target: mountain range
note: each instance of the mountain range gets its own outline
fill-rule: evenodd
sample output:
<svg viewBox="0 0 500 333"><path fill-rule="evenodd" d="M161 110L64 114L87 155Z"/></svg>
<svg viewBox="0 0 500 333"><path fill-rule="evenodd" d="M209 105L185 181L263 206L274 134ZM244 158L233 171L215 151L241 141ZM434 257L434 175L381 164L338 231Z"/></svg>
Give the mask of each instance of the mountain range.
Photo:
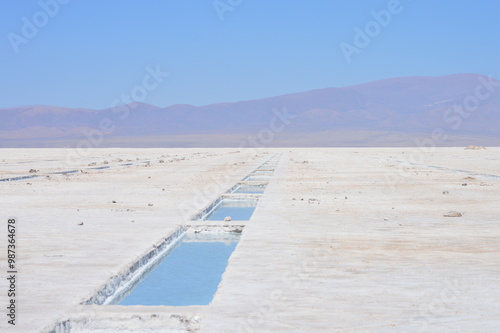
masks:
<svg viewBox="0 0 500 333"><path fill-rule="evenodd" d="M412 77L394 78L341 88L327 88L260 99L202 106L174 105L165 108L143 103L136 103L98 110L37 105L31 106L0 108L0 147L65 147L76 146L87 140L100 147L209 147L232 146L416 146L419 140L433 137L433 133L440 133L439 138L434 137L435 144L445 146L476 144L489 145L500 145L500 81L477 74L455 74L441 77Z"/></svg>

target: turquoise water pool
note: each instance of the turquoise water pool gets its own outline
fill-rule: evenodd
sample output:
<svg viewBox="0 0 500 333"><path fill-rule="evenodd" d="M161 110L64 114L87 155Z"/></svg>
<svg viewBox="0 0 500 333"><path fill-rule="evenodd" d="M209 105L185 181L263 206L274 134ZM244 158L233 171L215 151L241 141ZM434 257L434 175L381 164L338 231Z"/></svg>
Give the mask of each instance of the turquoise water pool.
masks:
<svg viewBox="0 0 500 333"><path fill-rule="evenodd" d="M183 242L174 250L124 297L119 301L118 305L167 305L172 306L205 305L209 304L217 290L231 254L237 245L237 241L217 242L213 241L207 242L202 241L190 242Z"/></svg>

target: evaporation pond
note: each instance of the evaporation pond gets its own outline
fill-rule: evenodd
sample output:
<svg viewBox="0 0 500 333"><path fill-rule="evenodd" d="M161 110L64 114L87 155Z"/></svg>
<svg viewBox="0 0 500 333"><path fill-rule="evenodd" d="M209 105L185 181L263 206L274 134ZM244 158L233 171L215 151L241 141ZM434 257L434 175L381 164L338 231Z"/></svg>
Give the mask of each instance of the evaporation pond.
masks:
<svg viewBox="0 0 500 333"><path fill-rule="evenodd" d="M244 201L234 200L236 201L228 200L223 200L220 204L215 207L212 212L210 212L206 218L206 220L217 221L222 221L227 217L231 217L231 220L240 221L248 221L252 215L256 207L256 201Z"/></svg>
<svg viewBox="0 0 500 333"><path fill-rule="evenodd" d="M264 193L265 187L266 186L247 185L240 185L235 189L233 193L242 193L255 194Z"/></svg>
<svg viewBox="0 0 500 333"><path fill-rule="evenodd" d="M253 173L253 174L272 175L274 172L274 170L272 169L256 169Z"/></svg>
<svg viewBox="0 0 500 333"><path fill-rule="evenodd" d="M242 180L246 181L269 181L270 177L269 176L257 175L253 175L253 174L248 176L244 179Z"/></svg>
<svg viewBox="0 0 500 333"><path fill-rule="evenodd" d="M159 305L174 306L207 305L211 302L221 280L231 254L237 245L237 241L228 241L224 242L183 242L175 249L139 283L118 304L123 305L147 305L152 306Z"/></svg>

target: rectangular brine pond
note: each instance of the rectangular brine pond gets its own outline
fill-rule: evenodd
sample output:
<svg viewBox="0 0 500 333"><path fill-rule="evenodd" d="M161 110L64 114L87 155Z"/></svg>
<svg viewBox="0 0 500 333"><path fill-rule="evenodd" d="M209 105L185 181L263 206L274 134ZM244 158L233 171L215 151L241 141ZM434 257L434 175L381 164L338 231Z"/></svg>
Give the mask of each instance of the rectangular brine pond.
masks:
<svg viewBox="0 0 500 333"><path fill-rule="evenodd" d="M171 240L159 254L149 259L129 277L124 277L124 280L112 295L107 298L104 304L124 305L171 306L208 305L212 300L217 290L231 255L237 245L243 227L237 226L230 227L192 227Z"/></svg>
<svg viewBox="0 0 500 333"><path fill-rule="evenodd" d="M38 177L37 175L31 175L29 176L21 176L17 177L7 178L0 179L0 182L16 181L19 180L30 179Z"/></svg>
<svg viewBox="0 0 500 333"><path fill-rule="evenodd" d="M63 174L61 175L67 174L71 174L79 172L81 170L71 170L67 171L64 171L54 172L51 174Z"/></svg>
<svg viewBox="0 0 500 333"><path fill-rule="evenodd" d="M252 171L252 175L266 176L270 176L274 174L272 173L275 171L269 170L260 170L258 169L253 172Z"/></svg>
<svg viewBox="0 0 500 333"><path fill-rule="evenodd" d="M268 181L270 180L270 176L263 175L251 174L249 175L242 180L245 181Z"/></svg>
<svg viewBox="0 0 500 333"><path fill-rule="evenodd" d="M219 200L211 207L207 211L199 220L220 221L228 220L233 221L249 221L257 205L258 200L256 198L240 199L225 198Z"/></svg>
<svg viewBox="0 0 500 333"><path fill-rule="evenodd" d="M253 185L241 184L234 189L231 193L240 194L260 194L264 193L266 186L266 184Z"/></svg>
<svg viewBox="0 0 500 333"><path fill-rule="evenodd" d="M89 169L96 170L101 170L108 169L111 167L109 166L103 166L99 167L94 167Z"/></svg>
<svg viewBox="0 0 500 333"><path fill-rule="evenodd" d="M255 171L265 171L274 172L275 170L275 168L264 166L260 166L262 167L258 167Z"/></svg>

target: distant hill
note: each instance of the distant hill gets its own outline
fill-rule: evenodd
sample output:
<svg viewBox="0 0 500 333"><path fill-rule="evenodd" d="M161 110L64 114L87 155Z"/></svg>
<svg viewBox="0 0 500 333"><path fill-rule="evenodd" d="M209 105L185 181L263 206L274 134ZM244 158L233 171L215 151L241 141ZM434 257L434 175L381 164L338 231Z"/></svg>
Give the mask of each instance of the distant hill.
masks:
<svg viewBox="0 0 500 333"><path fill-rule="evenodd" d="M500 81L474 74L457 74L440 77L408 77L383 80L342 88L328 88L261 99L203 106L175 105L164 108L142 103L135 103L117 108L98 110L44 106L30 106L10 108L0 108L0 147L51 147L74 146L83 140L88 140L85 135L96 138L103 134L97 146L152 147L180 147L193 146L205 147L250 145L273 146L415 146L417 138L429 138L437 128L447 136L447 140L440 140L437 145L458 145L471 144L500 145ZM285 127L281 126L282 120L273 113L273 109L284 111L294 116ZM254 137L256 142L249 144L248 137ZM102 131L111 126L114 131Z"/></svg>

